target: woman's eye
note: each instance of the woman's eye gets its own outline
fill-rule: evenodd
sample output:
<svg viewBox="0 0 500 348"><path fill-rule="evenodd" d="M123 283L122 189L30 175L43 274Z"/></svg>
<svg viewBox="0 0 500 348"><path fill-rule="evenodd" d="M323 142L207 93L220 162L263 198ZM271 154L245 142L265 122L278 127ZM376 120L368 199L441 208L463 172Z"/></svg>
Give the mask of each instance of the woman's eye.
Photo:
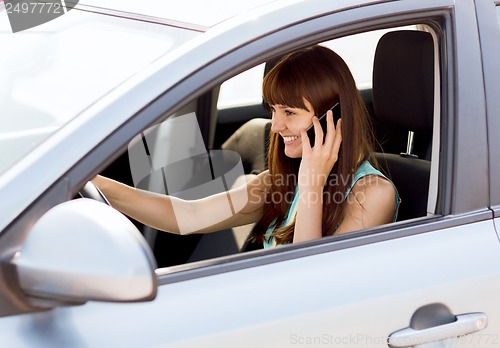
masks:
<svg viewBox="0 0 500 348"><path fill-rule="evenodd" d="M288 117L289 116L296 114L295 113L289 110L286 110L285 113Z"/></svg>

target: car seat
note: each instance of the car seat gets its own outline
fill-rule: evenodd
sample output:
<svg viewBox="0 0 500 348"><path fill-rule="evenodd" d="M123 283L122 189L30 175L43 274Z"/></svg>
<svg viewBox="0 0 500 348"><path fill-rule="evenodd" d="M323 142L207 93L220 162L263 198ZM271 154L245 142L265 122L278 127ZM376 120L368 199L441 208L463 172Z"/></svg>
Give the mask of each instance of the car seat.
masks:
<svg viewBox="0 0 500 348"><path fill-rule="evenodd" d="M224 150L229 150L236 151L241 157L245 173L251 173L258 174L267 168L267 144L269 140L269 133L271 124L269 118L254 118L245 123L222 144L221 148Z"/></svg>
<svg viewBox="0 0 500 348"><path fill-rule="evenodd" d="M373 74L373 104L377 121L391 129L408 132L408 140L391 146L398 146L401 152L397 153L377 152L376 157L383 171L391 178L398 190L402 201L399 212L398 220L404 220L419 217L426 216L431 163L430 156L432 145L432 131L434 107L434 46L431 34L421 31L403 30L386 33L379 41L375 52ZM401 140L399 136L394 136L392 140L397 139Z"/></svg>

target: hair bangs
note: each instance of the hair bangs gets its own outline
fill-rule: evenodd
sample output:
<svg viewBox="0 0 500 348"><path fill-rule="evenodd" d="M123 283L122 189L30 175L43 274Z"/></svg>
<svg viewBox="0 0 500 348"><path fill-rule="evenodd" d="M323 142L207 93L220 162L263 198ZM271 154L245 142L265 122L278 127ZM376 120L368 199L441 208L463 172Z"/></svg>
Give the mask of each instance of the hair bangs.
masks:
<svg viewBox="0 0 500 348"><path fill-rule="evenodd" d="M304 102L304 90L298 87L296 81L301 78L292 72L294 70L287 69L286 65L281 67L279 63L264 77L263 84L263 98L265 103L269 105L282 105L295 108L307 109L307 108Z"/></svg>

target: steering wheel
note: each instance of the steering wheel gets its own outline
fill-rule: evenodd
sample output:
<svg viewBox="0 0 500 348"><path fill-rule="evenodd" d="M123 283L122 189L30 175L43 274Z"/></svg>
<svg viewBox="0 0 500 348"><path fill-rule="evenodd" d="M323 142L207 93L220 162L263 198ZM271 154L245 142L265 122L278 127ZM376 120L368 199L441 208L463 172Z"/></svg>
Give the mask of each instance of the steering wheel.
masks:
<svg viewBox="0 0 500 348"><path fill-rule="evenodd" d="M111 204L109 202L102 192L95 184L90 181L88 181L80 190L78 193L82 198L88 198L93 199L106 204L109 205Z"/></svg>

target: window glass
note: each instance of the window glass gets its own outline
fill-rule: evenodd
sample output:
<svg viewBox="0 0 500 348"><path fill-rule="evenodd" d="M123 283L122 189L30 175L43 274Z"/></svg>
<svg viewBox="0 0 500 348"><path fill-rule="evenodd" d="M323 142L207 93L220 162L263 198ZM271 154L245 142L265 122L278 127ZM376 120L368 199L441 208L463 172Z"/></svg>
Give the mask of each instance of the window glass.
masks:
<svg viewBox="0 0 500 348"><path fill-rule="evenodd" d="M221 86L217 108L220 109L247 105L258 104L262 101L261 84L264 72L264 64L261 64L240 74L224 82Z"/></svg>
<svg viewBox="0 0 500 348"><path fill-rule="evenodd" d="M377 42L382 35L394 29L379 30L348 36L322 43L336 52L345 60L352 72L359 89L371 88L373 59ZM261 90L261 86L264 68L264 63L238 75L224 82L221 86L218 103L218 109L258 104L262 101ZM415 26L408 26L397 29L415 30Z"/></svg>
<svg viewBox="0 0 500 348"><path fill-rule="evenodd" d="M387 32L395 30L393 27L392 29L382 30L377 30L348 36L325 42L324 45L330 48L339 54L345 61L349 67L359 89L371 88L372 84L372 70L375 51L378 40ZM415 30L415 26L408 26L406 27L396 28L399 30Z"/></svg>

